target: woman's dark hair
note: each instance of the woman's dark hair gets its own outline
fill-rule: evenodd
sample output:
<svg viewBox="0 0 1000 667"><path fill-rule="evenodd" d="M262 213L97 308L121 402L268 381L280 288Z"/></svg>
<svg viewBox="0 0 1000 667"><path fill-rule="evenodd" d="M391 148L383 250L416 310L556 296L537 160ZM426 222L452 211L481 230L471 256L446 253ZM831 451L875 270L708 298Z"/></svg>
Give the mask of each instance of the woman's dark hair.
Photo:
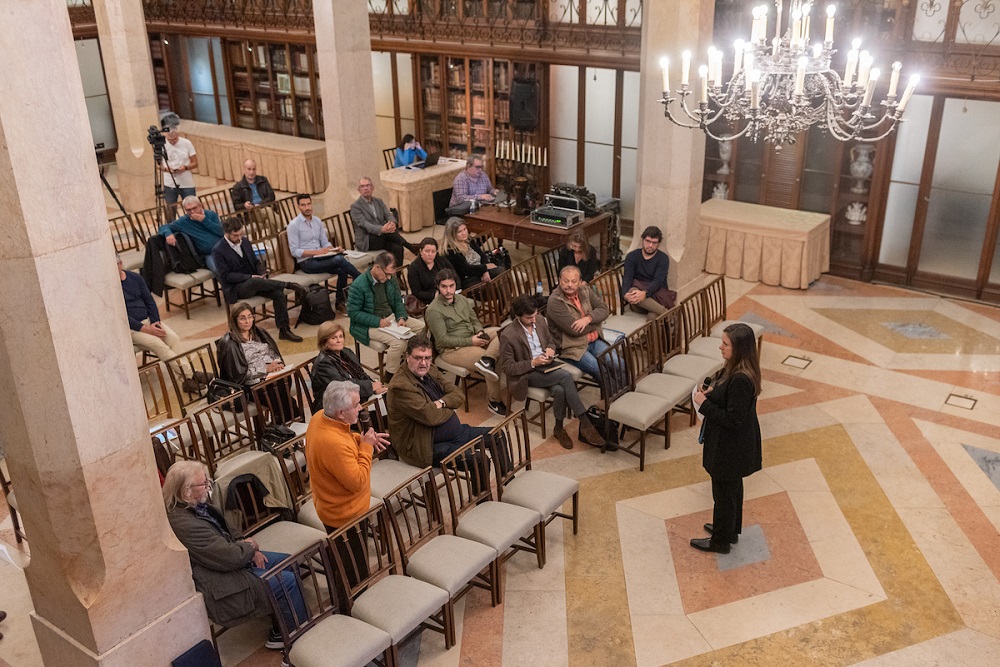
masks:
<svg viewBox="0 0 1000 667"><path fill-rule="evenodd" d="M439 287L442 282L446 280L451 280L455 282L456 286L460 285L460 281L458 275L453 269L446 268L439 271L435 276L435 287Z"/></svg>
<svg viewBox="0 0 1000 667"><path fill-rule="evenodd" d="M398 146L399 150L405 150L405 145L410 142L414 140L414 135L410 134L404 134Z"/></svg>
<svg viewBox="0 0 1000 667"><path fill-rule="evenodd" d="M589 243L586 235L581 231L577 231L570 235L567 240L567 246L571 243L578 243L585 260L591 259L591 252L592 248Z"/></svg>
<svg viewBox="0 0 1000 667"><path fill-rule="evenodd" d="M418 243L419 250L423 250L427 245L431 245L437 249L439 247L437 240L432 237L426 237Z"/></svg>
<svg viewBox="0 0 1000 667"><path fill-rule="evenodd" d="M238 322L237 322L239 315L246 311L254 312L252 308L248 302L242 301L233 305L230 310L229 317L229 332L239 339L242 337L238 327ZM252 335L252 328L251 330L251 337Z"/></svg>
<svg viewBox="0 0 1000 667"><path fill-rule="evenodd" d="M643 239L653 239L658 241L662 241L663 236L662 232L659 227L653 226L647 226L643 231L641 237Z"/></svg>
<svg viewBox="0 0 1000 667"><path fill-rule="evenodd" d="M755 396L759 395L761 390L761 376L757 351L756 340L753 330L745 323L734 323L724 328L724 333L728 337L732 347L732 352L725 369L725 376L729 377L738 373L742 373L746 375L753 381L755 389Z"/></svg>
<svg viewBox="0 0 1000 667"><path fill-rule="evenodd" d="M523 295L514 300L511 307L511 312L514 317L522 317L535 313L538 309L533 296L529 295Z"/></svg>

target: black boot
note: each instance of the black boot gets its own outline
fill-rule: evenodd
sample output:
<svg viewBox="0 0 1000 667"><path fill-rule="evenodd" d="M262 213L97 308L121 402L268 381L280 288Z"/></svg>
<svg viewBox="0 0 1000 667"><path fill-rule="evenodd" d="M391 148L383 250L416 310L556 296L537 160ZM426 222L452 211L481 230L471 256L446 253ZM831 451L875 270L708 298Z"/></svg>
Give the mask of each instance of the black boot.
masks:
<svg viewBox="0 0 1000 667"><path fill-rule="evenodd" d="M279 339L288 341L293 342L302 342L303 338L294 333L291 328L286 326L279 330Z"/></svg>

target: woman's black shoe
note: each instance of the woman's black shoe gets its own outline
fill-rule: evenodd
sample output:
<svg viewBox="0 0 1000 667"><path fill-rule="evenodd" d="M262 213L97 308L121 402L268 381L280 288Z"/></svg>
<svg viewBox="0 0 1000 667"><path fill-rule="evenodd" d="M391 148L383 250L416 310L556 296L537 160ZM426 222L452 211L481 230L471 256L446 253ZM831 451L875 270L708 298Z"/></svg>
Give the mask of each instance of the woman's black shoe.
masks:
<svg viewBox="0 0 1000 667"><path fill-rule="evenodd" d="M690 539L690 545L694 548L702 551L715 553L726 554L730 553L730 545L716 545L711 543L711 538Z"/></svg>
<svg viewBox="0 0 1000 667"><path fill-rule="evenodd" d="M711 535L714 534L714 528L712 523L706 523L703 527L706 532ZM736 535L730 544L737 544L739 541L739 535Z"/></svg>

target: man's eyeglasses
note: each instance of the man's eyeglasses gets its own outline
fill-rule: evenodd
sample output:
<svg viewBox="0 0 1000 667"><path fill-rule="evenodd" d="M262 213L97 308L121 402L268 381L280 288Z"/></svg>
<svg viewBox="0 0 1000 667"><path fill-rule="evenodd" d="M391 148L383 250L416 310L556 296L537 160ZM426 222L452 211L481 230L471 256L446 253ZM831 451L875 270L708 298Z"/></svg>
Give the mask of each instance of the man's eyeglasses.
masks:
<svg viewBox="0 0 1000 667"><path fill-rule="evenodd" d="M192 489L201 488L211 488L213 484L212 480L208 480L202 483L192 484L188 487Z"/></svg>

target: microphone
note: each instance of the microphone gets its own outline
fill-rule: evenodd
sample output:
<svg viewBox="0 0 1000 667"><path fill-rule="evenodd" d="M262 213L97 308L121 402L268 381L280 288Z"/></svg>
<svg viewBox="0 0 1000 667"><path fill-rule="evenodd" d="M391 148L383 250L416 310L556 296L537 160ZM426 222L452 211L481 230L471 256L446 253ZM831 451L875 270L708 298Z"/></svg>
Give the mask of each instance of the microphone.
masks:
<svg viewBox="0 0 1000 667"><path fill-rule="evenodd" d="M708 389L711 384L711 380L712 381L710 377L706 377L703 382L702 386L701 387L701 391L703 392Z"/></svg>
<svg viewBox="0 0 1000 667"><path fill-rule="evenodd" d="M359 429L363 435L368 429L372 427L372 423L371 416L369 410L366 408L359 413L358 419Z"/></svg>

